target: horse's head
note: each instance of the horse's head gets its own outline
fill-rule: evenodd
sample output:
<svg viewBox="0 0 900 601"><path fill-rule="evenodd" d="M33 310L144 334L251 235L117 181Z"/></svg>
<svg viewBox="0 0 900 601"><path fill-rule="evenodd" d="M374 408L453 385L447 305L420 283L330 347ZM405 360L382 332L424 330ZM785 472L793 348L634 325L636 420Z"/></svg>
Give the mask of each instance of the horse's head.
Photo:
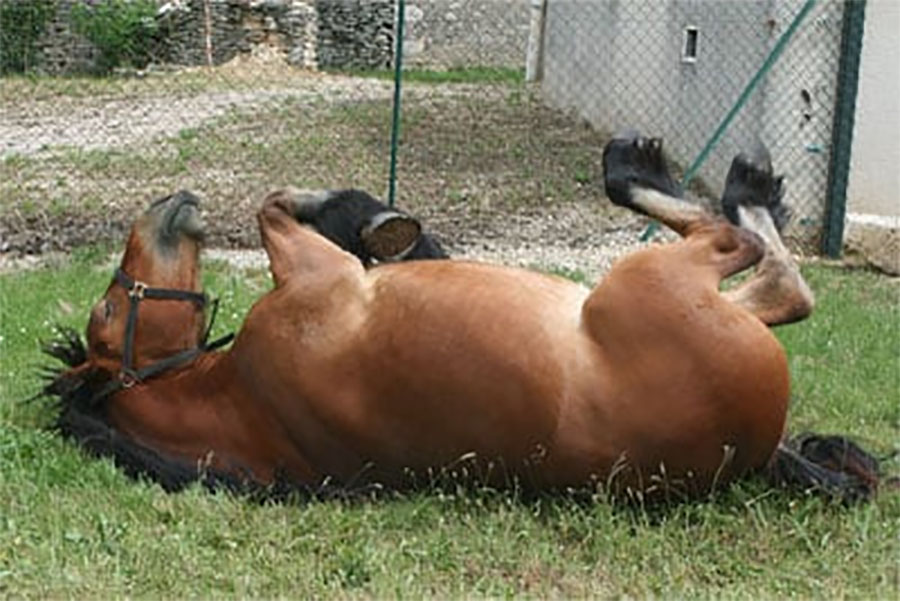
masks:
<svg viewBox="0 0 900 601"><path fill-rule="evenodd" d="M133 225L121 264L105 294L93 307L87 330L87 358L92 365L116 372L124 367L136 369L159 361L186 349L197 347L203 335L205 298L201 292L199 254L203 231L198 205L200 200L190 192L182 191L154 202Z"/></svg>

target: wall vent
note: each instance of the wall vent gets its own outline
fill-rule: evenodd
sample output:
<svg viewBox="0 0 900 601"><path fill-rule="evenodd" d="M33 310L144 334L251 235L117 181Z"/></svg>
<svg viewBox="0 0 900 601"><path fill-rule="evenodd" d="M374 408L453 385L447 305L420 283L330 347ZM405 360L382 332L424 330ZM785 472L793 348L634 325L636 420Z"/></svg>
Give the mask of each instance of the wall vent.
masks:
<svg viewBox="0 0 900 601"><path fill-rule="evenodd" d="M684 30L681 61L685 63L696 63L699 51L699 29L695 26L687 26Z"/></svg>

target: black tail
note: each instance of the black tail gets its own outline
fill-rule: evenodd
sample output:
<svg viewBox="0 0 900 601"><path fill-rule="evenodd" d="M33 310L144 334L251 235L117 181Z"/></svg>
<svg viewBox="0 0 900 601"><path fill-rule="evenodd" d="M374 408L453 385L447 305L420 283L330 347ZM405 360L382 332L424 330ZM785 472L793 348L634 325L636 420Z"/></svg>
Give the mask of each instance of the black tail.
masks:
<svg viewBox="0 0 900 601"><path fill-rule="evenodd" d="M805 433L783 441L779 444L768 470L768 476L774 485L812 492L817 492L849 504L873 498L882 482L879 460L846 437L838 435L823 435Z"/></svg>

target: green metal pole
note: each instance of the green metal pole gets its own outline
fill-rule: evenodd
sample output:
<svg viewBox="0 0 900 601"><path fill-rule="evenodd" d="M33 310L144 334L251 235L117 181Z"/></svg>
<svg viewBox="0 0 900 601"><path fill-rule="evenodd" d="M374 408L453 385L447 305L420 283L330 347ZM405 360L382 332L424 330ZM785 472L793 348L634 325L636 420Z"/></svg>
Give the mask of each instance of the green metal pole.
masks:
<svg viewBox="0 0 900 601"><path fill-rule="evenodd" d="M682 187L686 188L701 166L708 158L713 149L718 143L733 120L749 99L755 89L776 62L802 22L815 5L818 0L807 0L788 28L780 37L762 65L747 84L739 97L717 128L697 157L686 171L681 182ZM658 223L652 222L640 237L640 241L646 241L654 234L659 227Z"/></svg>
<svg viewBox="0 0 900 601"><path fill-rule="evenodd" d="M395 203L396 191L396 181L397 155L399 140L402 73L403 44L404 38L405 10L405 0L397 0L397 10L396 47L394 63L394 89L390 156L388 205L393 207Z"/></svg>
<svg viewBox="0 0 900 601"><path fill-rule="evenodd" d="M859 69L863 38L865 15L865 0L847 0L844 4L841 45L831 149L824 229L821 249L824 254L832 258L840 258L843 242L844 221L846 212L846 193L848 184L859 75Z"/></svg>

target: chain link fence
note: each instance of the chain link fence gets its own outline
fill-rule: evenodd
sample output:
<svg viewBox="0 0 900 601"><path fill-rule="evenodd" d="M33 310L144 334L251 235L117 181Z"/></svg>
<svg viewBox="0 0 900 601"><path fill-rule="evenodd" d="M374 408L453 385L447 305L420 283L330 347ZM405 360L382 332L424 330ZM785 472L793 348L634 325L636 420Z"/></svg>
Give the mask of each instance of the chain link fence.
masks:
<svg viewBox="0 0 900 601"><path fill-rule="evenodd" d="M0 0L0 253L33 253L118 238L148 200L188 187L205 198L212 246L256 247L254 209L267 191L282 186L362 188L385 198L388 189L397 0ZM665 139L671 159L682 171L695 160L804 4L798 0L746 0L739 2L687 0L406 0L402 107L396 184L398 205L422 216L452 253L594 274L619 252L638 245L645 221L604 201L599 155L608 136L628 126ZM717 198L733 154L762 140L788 182L788 202L795 212L788 239L795 251L818 252L827 218L826 203L833 177L844 4L843 0L820 0L800 25L781 56L742 103L735 118L696 173L690 189L697 196Z"/></svg>

